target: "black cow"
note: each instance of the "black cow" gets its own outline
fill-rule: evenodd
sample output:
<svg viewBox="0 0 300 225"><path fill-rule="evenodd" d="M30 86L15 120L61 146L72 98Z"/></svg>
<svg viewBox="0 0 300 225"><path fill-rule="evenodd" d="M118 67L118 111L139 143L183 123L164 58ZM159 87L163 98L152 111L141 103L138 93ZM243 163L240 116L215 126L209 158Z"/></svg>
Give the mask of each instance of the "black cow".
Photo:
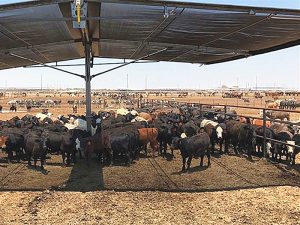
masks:
<svg viewBox="0 0 300 225"><path fill-rule="evenodd" d="M131 146L130 140L130 136L126 133L120 132L119 133L115 132L114 133L110 135L110 140L112 152L112 159L114 163L115 161L117 156L120 155L125 155L127 159L127 165L130 165L132 161L133 155L130 148Z"/></svg>
<svg viewBox="0 0 300 225"><path fill-rule="evenodd" d="M211 123L209 123L204 126L204 128L205 132L209 135L211 143L211 150L213 154L215 149L215 145L217 142L220 146L220 153L222 153L222 149L224 141L226 134L226 126L224 123L220 124L218 124L215 126Z"/></svg>
<svg viewBox="0 0 300 225"><path fill-rule="evenodd" d="M76 144L76 151L80 152L79 153L79 157L82 158L82 149L84 149L84 145L87 137L88 138L89 137L89 133L86 131L85 131L78 129L72 129L68 131L71 135L74 140L75 140Z"/></svg>
<svg viewBox="0 0 300 225"><path fill-rule="evenodd" d="M13 111L16 112L17 111L17 107L14 105L13 104L10 108L10 111L13 112Z"/></svg>
<svg viewBox="0 0 300 225"><path fill-rule="evenodd" d="M277 160L279 154L279 158L278 161L281 162L281 159L284 154L288 160L288 148L286 145L278 143L276 143L275 142L273 151L271 151L272 155L272 159L275 160L273 159ZM275 135L275 139L279 141L287 143L291 141L292 141L293 135L288 131L280 131Z"/></svg>
<svg viewBox="0 0 300 225"><path fill-rule="evenodd" d="M290 164L295 165L295 163L296 155L300 152L300 148L296 147L288 146L288 150L289 162ZM300 146L300 134L295 134L297 135L294 135L291 142L287 142L291 144Z"/></svg>
<svg viewBox="0 0 300 225"><path fill-rule="evenodd" d="M44 134L47 138L47 142L46 142L48 149L52 152L57 152L57 153L61 152L64 166L65 164L65 159L67 155L67 157L66 164L69 165L71 161L71 157L72 157L74 164L76 160L75 156L76 150L76 145L75 141L70 133L66 132L55 132L47 130L46 130Z"/></svg>
<svg viewBox="0 0 300 225"><path fill-rule="evenodd" d="M178 127L174 124L172 123L164 123L159 125L155 127L158 129L158 133L157 140L159 143L159 151L161 155L166 155L167 145L171 146L172 143L172 139L175 137L179 137L180 135L178 131ZM171 148L172 154L172 156L174 156L173 151Z"/></svg>
<svg viewBox="0 0 300 225"><path fill-rule="evenodd" d="M184 133L188 136L186 137L191 137L197 134L199 130L199 128L195 123L195 122L191 120L191 121L188 122L182 125L183 133Z"/></svg>
<svg viewBox="0 0 300 225"><path fill-rule="evenodd" d="M33 157L34 162L34 166L36 169L36 166L38 158L40 158L41 166L41 170L44 170L44 165L46 157L47 152L46 139L32 132L25 136L25 151L27 156L28 164L30 167L31 165L31 157Z"/></svg>
<svg viewBox="0 0 300 225"><path fill-rule="evenodd" d="M262 152L264 141L264 139L259 137L256 137L256 147L258 155L262 155L263 152ZM274 131L272 129L268 128L266 128L266 137L269 138L274 139L275 135ZM273 149L271 142L267 140L266 142L266 146L267 156L268 158L268 155ZM256 130L256 134L260 136L264 136L263 127L258 127Z"/></svg>
<svg viewBox="0 0 300 225"><path fill-rule="evenodd" d="M207 155L208 161L208 166L210 166L210 150L209 146L210 144L210 139L207 133L200 130L199 134L189 138L174 138L172 142L172 148L175 149L179 149L181 153L183 164L182 168L182 172L189 170L191 162L193 157L201 157L200 166L203 166L203 159L205 155ZM188 158L187 162L186 161L187 157ZM186 163L187 163L187 169L186 167Z"/></svg>
<svg viewBox="0 0 300 225"><path fill-rule="evenodd" d="M13 158L13 152L15 152L17 160L19 163L23 155L23 150L25 146L24 137L22 134L18 133L7 133L3 136L7 136L8 138L6 142L6 151L8 155L8 162L12 162L11 161Z"/></svg>
<svg viewBox="0 0 300 225"><path fill-rule="evenodd" d="M230 143L232 144L234 148L235 154L239 154L242 149L247 151L248 158L252 156L251 155L255 146L255 142L256 142L255 136L256 134L255 129L252 125L248 124L245 124L238 121L232 120L230 120L226 122L226 129L227 133L225 141L225 153L228 153L229 142Z"/></svg>

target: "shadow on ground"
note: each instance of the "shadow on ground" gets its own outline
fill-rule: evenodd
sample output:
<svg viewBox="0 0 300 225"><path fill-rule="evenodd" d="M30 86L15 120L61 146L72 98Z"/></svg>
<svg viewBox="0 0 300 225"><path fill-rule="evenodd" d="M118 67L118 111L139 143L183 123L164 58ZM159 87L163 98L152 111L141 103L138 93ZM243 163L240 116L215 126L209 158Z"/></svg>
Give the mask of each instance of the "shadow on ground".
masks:
<svg viewBox="0 0 300 225"><path fill-rule="evenodd" d="M207 168L207 159L205 158L203 167L199 167L200 159L193 159L190 170L186 173L181 173L182 161L179 152L175 152L175 156L172 160L168 157L142 157L129 166L121 162L113 165L104 167L94 159L88 161L84 159L78 160L77 164L67 167L63 167L60 156L52 155L45 166L46 172L31 167L27 168L26 162L7 164L5 160L0 162L0 191L17 191L15 190L38 191L48 189L64 191L75 191L83 192L107 190L124 191L155 191L182 192L196 192L247 189L263 187L284 186L300 186L300 178L299 165L291 166L269 162L263 159L254 157L252 161L243 156L225 155L214 155L211 160L211 166Z"/></svg>

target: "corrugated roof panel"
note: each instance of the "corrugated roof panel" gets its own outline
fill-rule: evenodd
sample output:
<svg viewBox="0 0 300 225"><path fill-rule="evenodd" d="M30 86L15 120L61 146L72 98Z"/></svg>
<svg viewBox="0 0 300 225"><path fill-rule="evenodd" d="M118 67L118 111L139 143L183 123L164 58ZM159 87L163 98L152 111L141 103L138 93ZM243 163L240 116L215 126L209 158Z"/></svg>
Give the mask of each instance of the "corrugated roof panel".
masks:
<svg viewBox="0 0 300 225"><path fill-rule="evenodd" d="M300 44L300 10L294 10L230 6L182 2L145 0L115 0L111 1L105 0L88 0L88 26L90 39L94 41L92 47L94 56L116 58L127 58L136 59L165 48L169 50L147 58L152 60L197 63L205 63L209 64L233 60L293 46ZM33 63L4 54L10 52L44 63L85 57L82 42L82 32L72 28L70 0L46 0L0 6L0 69L29 65Z"/></svg>

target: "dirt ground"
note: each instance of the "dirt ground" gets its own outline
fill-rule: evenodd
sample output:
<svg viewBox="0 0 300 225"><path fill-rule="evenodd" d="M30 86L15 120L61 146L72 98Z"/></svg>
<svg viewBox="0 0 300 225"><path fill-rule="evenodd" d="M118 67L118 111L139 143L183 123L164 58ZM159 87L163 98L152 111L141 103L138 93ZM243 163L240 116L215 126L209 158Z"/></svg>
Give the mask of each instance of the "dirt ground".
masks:
<svg viewBox="0 0 300 225"><path fill-rule="evenodd" d="M61 157L56 155L50 155L45 167L46 171L42 171L27 167L26 162L7 164L5 155L0 154L1 159L0 164L0 191L25 190L35 191L49 189L68 191L95 191L99 190L136 191L160 191L191 192L229 190L288 185L293 186L300 186L300 158L298 157L295 166L291 166L275 163L256 157L250 160L243 156L227 155L219 155L215 153L212 158L211 167L203 166L199 167L200 159L193 159L191 168L189 173L180 173L182 163L180 153L176 152L174 159L159 157L142 157L129 166L126 166L121 158L115 165L103 167L94 159L88 163L85 159L79 160L76 164L69 167L63 167Z"/></svg>
<svg viewBox="0 0 300 225"><path fill-rule="evenodd" d="M103 167L94 159L88 163L85 159L79 160L77 164L67 167L63 167L61 157L56 155L51 155L45 167L46 171L27 167L26 162L7 164L7 160L4 154L0 153L0 224L294 224L300 224L300 157L298 156L295 167L271 162L254 156L252 161L242 156L213 154L211 167L199 167L199 159L193 159L191 171L187 173L181 173L181 158L179 152L175 152L175 159L156 157L142 157L129 166L125 166L121 163L107 167ZM71 107L64 102L61 107L52 110L54 115L71 113ZM26 112L6 113L0 114L0 120L8 119L15 115L23 116ZM200 101L211 101L215 97L204 97ZM221 105L225 99L217 98ZM80 108L80 113L84 113L84 108ZM244 113L252 114L257 113L249 111ZM0 101L4 105L7 99ZM63 96L65 102L69 97ZM31 114L40 111L40 108ZM203 162L207 165L207 159Z"/></svg>
<svg viewBox="0 0 300 225"><path fill-rule="evenodd" d="M0 205L1 215L0 213L1 224L118 224L138 224L142 225L147 224L161 224L165 225L186 224L192 225L207 224L251 224L255 225L266 224L276 224L295 225L299 224L300 218L300 191L299 187L284 187L279 187L217 192L189 193L147 192L116 192L112 191L92 192L64 192L58 191L30 192L4 192L0 193L1 202L6 202Z"/></svg>
<svg viewBox="0 0 300 225"><path fill-rule="evenodd" d="M222 155L214 154L211 167L199 168L199 159L193 159L190 173L181 173L181 158L177 151L175 159L171 160L160 157L143 157L130 166L119 164L107 167L103 167L94 160L88 162L84 159L69 167L62 167L60 156L52 155L45 166L46 172L27 167L25 161L21 164L14 163L8 165L3 157L0 166L0 212L0 218L1 224L300 224L300 176L299 157L296 166L288 166L284 164L271 163L263 159L253 157L252 161L247 160L244 156Z"/></svg>

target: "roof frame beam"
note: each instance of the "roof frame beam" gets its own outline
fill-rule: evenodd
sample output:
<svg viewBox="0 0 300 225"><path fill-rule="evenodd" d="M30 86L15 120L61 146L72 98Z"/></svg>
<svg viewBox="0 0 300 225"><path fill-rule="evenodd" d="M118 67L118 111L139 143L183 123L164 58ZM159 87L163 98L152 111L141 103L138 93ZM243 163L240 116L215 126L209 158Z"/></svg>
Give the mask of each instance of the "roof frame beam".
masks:
<svg viewBox="0 0 300 225"><path fill-rule="evenodd" d="M84 66L86 65L81 63L73 64L58 64L56 63L55 65L51 65L49 66L58 67L67 67L80 66ZM93 66L102 66L113 65L117 65L124 64L124 62L110 62L106 63L93 63ZM30 66L23 66L26 68L36 68L45 67L42 65L34 65ZM158 61L146 61L144 62L136 62L136 64L139 64L154 63Z"/></svg>
<svg viewBox="0 0 300 225"><path fill-rule="evenodd" d="M65 70L54 67L38 61L25 57L12 53L6 53L10 56L17 58L33 63L45 66L46 67L57 70L61 72L67 73L69 74L83 78L85 78L85 76Z"/></svg>
<svg viewBox="0 0 300 225"><path fill-rule="evenodd" d="M159 50L152 53L146 55L130 62L125 63L121 65L104 71L93 75L92 74L91 78L98 77L96 76L102 75L109 72L120 68L137 62L141 60L145 59L154 55L164 52L168 50L168 48L164 48L164 49Z"/></svg>
<svg viewBox="0 0 300 225"><path fill-rule="evenodd" d="M132 59L134 56L140 54L140 53L144 48L146 44L146 42L150 42L148 41L150 40L157 37L160 33L168 27L176 18L183 13L184 9L183 8L179 14L179 15L175 16L175 18L170 17L171 16L165 16L164 14L164 17L159 24L155 26L148 36L144 39L136 49L133 54L131 54L130 58ZM172 18L172 20L165 26L160 30L159 29L163 24L169 20ZM155 32L157 32L156 35L152 36ZM177 7L174 7L176 8L171 11L173 11L177 9ZM165 5L165 10L168 10ZM167 13L169 13L168 11Z"/></svg>

